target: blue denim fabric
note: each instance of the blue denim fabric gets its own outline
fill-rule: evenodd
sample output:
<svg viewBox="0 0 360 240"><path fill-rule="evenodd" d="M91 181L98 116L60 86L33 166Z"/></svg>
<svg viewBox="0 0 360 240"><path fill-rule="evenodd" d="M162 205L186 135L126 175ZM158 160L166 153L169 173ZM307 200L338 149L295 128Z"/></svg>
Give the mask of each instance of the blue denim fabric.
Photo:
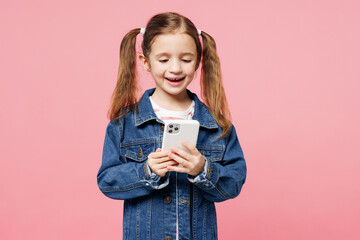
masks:
<svg viewBox="0 0 360 240"><path fill-rule="evenodd" d="M123 239L159 240L169 237L175 240L177 225L179 230L178 238L187 240L206 239L212 240L217 239L217 224L215 206L214 202L221 202L238 196L245 181L247 172L244 156L233 125L230 133L226 138L216 139L223 131L210 112L194 93L188 91L189 96L195 101L195 110L193 118L201 123L196 147L205 157L207 162L204 172L193 178L183 173L169 172L163 178L150 172L147 163L147 156L152 152L161 147L164 123L156 117L149 99L155 89L150 89L145 92L138 105L138 111L129 112L121 120L110 122L107 126L103 150L102 163L97 176L98 185L103 194L111 198L124 200L123 221Z"/></svg>

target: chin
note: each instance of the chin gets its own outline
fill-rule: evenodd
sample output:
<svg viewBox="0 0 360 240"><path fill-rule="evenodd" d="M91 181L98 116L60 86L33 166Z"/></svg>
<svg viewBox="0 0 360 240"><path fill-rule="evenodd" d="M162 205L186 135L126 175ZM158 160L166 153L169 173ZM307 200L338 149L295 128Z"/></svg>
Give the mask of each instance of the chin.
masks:
<svg viewBox="0 0 360 240"><path fill-rule="evenodd" d="M180 88L176 89L167 89L167 90L166 92L171 95L178 95L184 92L185 90L186 92L186 88Z"/></svg>

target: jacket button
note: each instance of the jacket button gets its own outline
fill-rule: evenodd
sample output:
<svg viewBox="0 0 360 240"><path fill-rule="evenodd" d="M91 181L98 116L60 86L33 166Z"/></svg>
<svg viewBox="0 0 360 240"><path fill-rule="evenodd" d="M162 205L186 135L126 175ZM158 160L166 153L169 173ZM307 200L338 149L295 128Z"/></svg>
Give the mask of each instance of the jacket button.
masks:
<svg viewBox="0 0 360 240"><path fill-rule="evenodd" d="M172 240L172 237L168 236L164 239L167 240Z"/></svg>
<svg viewBox="0 0 360 240"><path fill-rule="evenodd" d="M172 200L171 196L165 196L164 199L165 203L170 204Z"/></svg>
<svg viewBox="0 0 360 240"><path fill-rule="evenodd" d="M160 125L160 130L163 131L164 129L164 125Z"/></svg>
<svg viewBox="0 0 360 240"><path fill-rule="evenodd" d="M137 157L140 158L143 156L143 151L141 147L140 148L137 154Z"/></svg>

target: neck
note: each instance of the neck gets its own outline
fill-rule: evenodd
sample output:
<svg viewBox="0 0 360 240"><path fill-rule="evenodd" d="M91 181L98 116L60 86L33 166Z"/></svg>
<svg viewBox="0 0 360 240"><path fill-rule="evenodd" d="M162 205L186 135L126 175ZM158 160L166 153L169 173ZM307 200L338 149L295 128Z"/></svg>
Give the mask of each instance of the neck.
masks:
<svg viewBox="0 0 360 240"><path fill-rule="evenodd" d="M186 91L186 90L181 93L177 95L173 95L164 93L155 88L155 90L152 96L151 96L154 101L161 107L168 110L175 111L183 111L187 110L190 105L192 101L190 97L188 95Z"/></svg>

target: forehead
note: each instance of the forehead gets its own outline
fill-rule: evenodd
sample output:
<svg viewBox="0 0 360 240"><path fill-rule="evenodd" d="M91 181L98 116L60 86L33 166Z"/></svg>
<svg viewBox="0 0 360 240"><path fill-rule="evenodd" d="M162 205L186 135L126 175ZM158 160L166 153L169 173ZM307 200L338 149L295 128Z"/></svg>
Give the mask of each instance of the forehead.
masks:
<svg viewBox="0 0 360 240"><path fill-rule="evenodd" d="M196 55L196 47L195 42L192 38L192 37L185 33L170 33L168 34L162 34L156 37L151 47L151 51L150 55L156 56L163 55L176 55L188 53L191 54Z"/></svg>

